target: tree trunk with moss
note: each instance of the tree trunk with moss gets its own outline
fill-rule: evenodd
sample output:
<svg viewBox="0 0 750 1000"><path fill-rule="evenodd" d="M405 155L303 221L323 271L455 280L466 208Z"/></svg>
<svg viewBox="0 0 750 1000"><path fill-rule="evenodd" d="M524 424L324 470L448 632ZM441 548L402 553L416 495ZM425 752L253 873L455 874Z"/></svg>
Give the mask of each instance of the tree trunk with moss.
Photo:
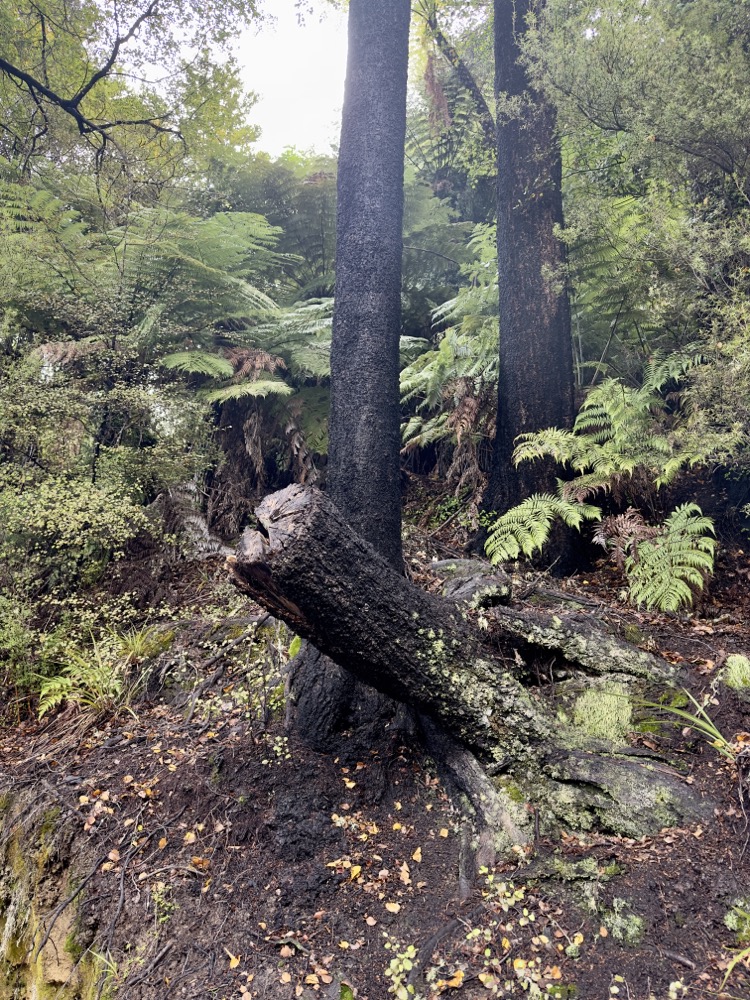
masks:
<svg viewBox="0 0 750 1000"><path fill-rule="evenodd" d="M632 682L668 680L672 668L581 617L518 608L490 607L474 616L469 609L418 589L401 575L350 527L329 499L316 490L294 485L265 499L256 512L262 531L247 531L230 563L235 583L361 682L416 709L433 729L439 755L442 733L449 741L445 755L471 754L478 763L475 772L466 764L452 770L463 772L464 790L480 813L490 817L500 839L523 840L530 837L527 801L535 805L544 824L607 830L637 836L704 815L705 808L679 774L654 757L625 745L625 724L616 731L628 704L627 689ZM553 677L556 688L578 677L586 690L600 686L603 700L590 733L574 713L571 724L559 719L550 689L539 677ZM492 603L492 594L484 594L478 603Z"/></svg>

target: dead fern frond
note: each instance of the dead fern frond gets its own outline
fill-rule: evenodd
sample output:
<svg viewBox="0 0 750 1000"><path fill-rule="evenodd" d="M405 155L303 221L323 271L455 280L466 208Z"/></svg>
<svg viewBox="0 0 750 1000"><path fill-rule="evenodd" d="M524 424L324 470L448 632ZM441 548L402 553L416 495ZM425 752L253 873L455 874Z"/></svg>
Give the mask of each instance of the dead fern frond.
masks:
<svg viewBox="0 0 750 1000"><path fill-rule="evenodd" d="M624 572L626 557L631 555L636 561L639 542L653 539L660 533L660 529L646 522L640 512L630 506L624 513L604 518L592 536L592 540L609 552L619 571Z"/></svg>
<svg viewBox="0 0 750 1000"><path fill-rule="evenodd" d="M278 370L286 371L287 367L283 359L260 348L246 347L231 347L224 350L224 355L233 367L237 377L244 378L250 377L255 378L260 372L264 371L272 374Z"/></svg>

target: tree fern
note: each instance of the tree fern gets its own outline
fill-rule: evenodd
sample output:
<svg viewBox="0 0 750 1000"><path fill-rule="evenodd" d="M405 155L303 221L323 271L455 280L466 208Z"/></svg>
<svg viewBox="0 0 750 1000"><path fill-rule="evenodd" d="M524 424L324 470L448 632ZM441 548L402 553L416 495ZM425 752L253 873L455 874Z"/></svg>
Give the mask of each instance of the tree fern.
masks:
<svg viewBox="0 0 750 1000"><path fill-rule="evenodd" d="M521 555L530 557L541 550L548 539L553 522L558 518L569 526L579 530L584 522L601 519L601 511L595 506L570 502L550 494L535 494L497 519L491 526L485 548L487 554L493 564L516 559Z"/></svg>

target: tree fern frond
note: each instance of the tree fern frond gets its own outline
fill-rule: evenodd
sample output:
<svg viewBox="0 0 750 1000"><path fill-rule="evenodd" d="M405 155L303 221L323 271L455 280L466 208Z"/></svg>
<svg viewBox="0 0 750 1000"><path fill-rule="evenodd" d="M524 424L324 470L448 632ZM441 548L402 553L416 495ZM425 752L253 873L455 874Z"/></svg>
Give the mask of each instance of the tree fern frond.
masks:
<svg viewBox="0 0 750 1000"><path fill-rule="evenodd" d="M692 604L694 592L703 589L706 580L713 572L716 540L708 535L715 533L712 519L703 515L697 504L688 502L672 511L656 537L640 542L625 559L625 569L628 579L631 600L636 604L665 611L677 611L682 607Z"/></svg>
<svg viewBox="0 0 750 1000"><path fill-rule="evenodd" d="M223 403L229 401L248 397L264 398L270 395L282 397L293 395L295 391L293 387L281 381L268 379L261 379L229 385L215 389L201 394L203 399L209 402Z"/></svg>
<svg viewBox="0 0 750 1000"><path fill-rule="evenodd" d="M197 350L177 352L168 355L161 359L161 364L168 369L191 374L199 374L216 378L224 378L231 377L234 373L234 367L227 359L219 355Z"/></svg>

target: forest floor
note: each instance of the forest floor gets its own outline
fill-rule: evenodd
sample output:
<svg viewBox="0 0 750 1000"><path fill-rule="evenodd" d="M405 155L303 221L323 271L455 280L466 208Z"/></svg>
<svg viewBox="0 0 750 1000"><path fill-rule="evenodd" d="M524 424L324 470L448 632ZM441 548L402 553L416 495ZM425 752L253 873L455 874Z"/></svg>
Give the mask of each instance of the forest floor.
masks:
<svg viewBox="0 0 750 1000"><path fill-rule="evenodd" d="M544 836L543 825L533 850L480 876L467 898L459 892L458 870L463 827L428 758L394 732L364 746L345 733L335 754L321 755L287 737L276 703L259 706L243 694L248 659L229 659L220 677L199 643L194 597L223 576L219 563L179 574L162 595L170 608L190 605L191 623L169 654L196 665L206 684L192 714L171 688L155 689L114 718L91 719L65 710L53 719L20 721L0 731L3 789L26 810L15 818L41 844L38 802L54 809L56 830L45 856L48 904L40 925L47 930L70 896L80 945L96 953L106 980L101 994L130 1000L325 997L383 1000L388 996L557 996L585 1000L714 997L750 1000L750 961L730 965L738 953L737 927L750 937L750 827L738 794L738 776L703 736L669 725L631 737L680 757L688 777L715 804L713 821L638 841L600 834ZM727 653L750 651L750 562L742 548L724 548L709 595L693 614L676 616L637 612L623 604L618 575L605 565L567 581L565 587L642 638L646 646L685 668L684 683L699 697L710 695L709 714L728 741L750 730L750 705L714 681ZM429 559L443 558L461 543L446 508L409 532L408 557L416 581L430 583ZM6 809L5 837L14 830L12 809ZM71 962L69 984L80 973ZM80 951L81 967L92 956Z"/></svg>

